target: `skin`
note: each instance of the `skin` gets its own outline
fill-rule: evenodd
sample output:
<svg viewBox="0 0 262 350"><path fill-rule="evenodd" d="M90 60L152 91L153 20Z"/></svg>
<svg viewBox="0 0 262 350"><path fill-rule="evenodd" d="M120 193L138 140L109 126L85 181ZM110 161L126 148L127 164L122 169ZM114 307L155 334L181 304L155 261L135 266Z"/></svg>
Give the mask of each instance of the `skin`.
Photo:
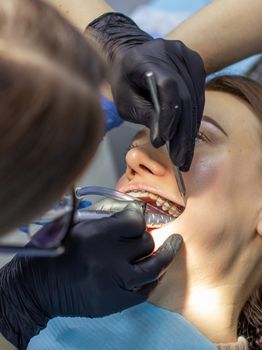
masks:
<svg viewBox="0 0 262 350"><path fill-rule="evenodd" d="M75 1L69 0L46 0L46 2L52 5L56 8L69 20L80 30L83 31L90 22L96 18L104 13L113 11L111 7L103 0L73 0Z"/></svg>
<svg viewBox="0 0 262 350"><path fill-rule="evenodd" d="M2 336L0 336L0 348L3 350L14 350L17 349Z"/></svg>
<svg viewBox="0 0 262 350"><path fill-rule="evenodd" d="M207 91L204 115L209 116L221 126L227 135L222 132L218 127L203 119L192 165L189 172L183 174L187 192L187 203L186 208L179 218L162 228L151 232L159 246L171 233L180 233L184 239L184 246L150 297L150 302L181 314L194 324L197 328L213 342L233 342L237 340L237 319L242 308L251 293L261 280L262 225L261 153L253 151L261 148L261 123L248 104L236 97L223 92ZM127 169L117 184L118 190L125 191L132 185L137 188L150 185L181 202L172 166L165 147L155 149L150 143L148 130L144 129L143 135L136 139L126 156Z"/></svg>
<svg viewBox="0 0 262 350"><path fill-rule="evenodd" d="M262 52L262 40L261 42L262 28L261 14L262 10L262 0L256 0L246 1L244 0L215 0L182 23L167 35L167 39L180 40L189 47L198 52L203 59L206 71L210 73L218 70L240 60L255 54Z"/></svg>
<svg viewBox="0 0 262 350"><path fill-rule="evenodd" d="M198 52L202 58L207 72L211 73L240 60L257 53L261 53L262 49L262 43L261 39L262 27L261 15L262 7L262 0L256 0L248 1L242 0L214 0L208 5L182 23L167 35L166 39L175 40L180 40L192 49ZM103 0L45 0L49 3L57 8L77 27L81 30L84 30L88 23L97 17L104 13L113 11L111 7Z"/></svg>

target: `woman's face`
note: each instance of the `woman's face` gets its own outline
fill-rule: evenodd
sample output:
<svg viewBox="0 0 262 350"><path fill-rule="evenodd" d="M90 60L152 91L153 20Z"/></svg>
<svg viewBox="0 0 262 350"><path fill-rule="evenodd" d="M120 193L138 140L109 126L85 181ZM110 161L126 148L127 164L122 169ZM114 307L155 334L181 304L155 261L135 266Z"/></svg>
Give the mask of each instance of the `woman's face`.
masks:
<svg viewBox="0 0 262 350"><path fill-rule="evenodd" d="M261 128L260 122L250 107L243 101L236 97L226 93L214 91L206 91L206 104L199 134L197 138L193 161L189 172L182 173L186 187L187 197L187 203L184 211L179 217L164 227L151 231L157 245L161 244L171 233L180 233L184 238L188 267L196 266L217 279L218 275L224 276L231 271L235 262L243 264L247 263L249 259L257 258L256 253L252 254L254 240L258 239L257 228L261 206L261 150L260 132ZM155 149L150 142L148 129L143 129L135 138L126 156L127 169L116 186L119 190L125 192L140 190L141 192L135 195L152 202L158 198L158 204L162 204L164 200L168 199L169 204L164 204L168 210L170 203L183 204L177 185L172 164L165 147ZM150 196L154 199L149 199L149 192L159 196ZM261 242L259 248L261 253Z"/></svg>

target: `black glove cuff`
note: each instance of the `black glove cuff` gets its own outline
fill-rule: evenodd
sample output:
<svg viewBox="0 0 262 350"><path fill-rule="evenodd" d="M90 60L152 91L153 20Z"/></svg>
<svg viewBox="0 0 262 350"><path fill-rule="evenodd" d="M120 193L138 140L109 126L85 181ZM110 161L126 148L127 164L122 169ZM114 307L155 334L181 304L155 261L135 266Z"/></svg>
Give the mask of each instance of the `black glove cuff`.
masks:
<svg viewBox="0 0 262 350"><path fill-rule="evenodd" d="M41 312L37 308L34 299L29 290L27 291L24 287L24 281L22 281L23 276L21 276L16 272L19 271L19 266L23 258L14 258L11 262L4 266L0 271L0 331L5 338L20 350L26 349L31 338L39 333L46 325L49 319Z"/></svg>
<svg viewBox="0 0 262 350"><path fill-rule="evenodd" d="M90 23L86 28L85 33L99 45L102 49L108 60L111 61L113 60L117 52L123 49L127 49L137 45L142 44L148 41L153 39L151 36L139 28L133 20L121 13L110 12L102 15Z"/></svg>

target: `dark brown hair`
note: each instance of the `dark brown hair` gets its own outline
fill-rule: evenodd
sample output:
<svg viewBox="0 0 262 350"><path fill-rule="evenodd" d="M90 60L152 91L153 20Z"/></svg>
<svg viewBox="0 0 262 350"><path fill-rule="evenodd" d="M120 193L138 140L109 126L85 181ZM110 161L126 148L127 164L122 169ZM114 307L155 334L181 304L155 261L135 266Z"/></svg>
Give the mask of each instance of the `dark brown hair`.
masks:
<svg viewBox="0 0 262 350"><path fill-rule="evenodd" d="M260 83L243 76L218 76L207 83L206 88L208 90L219 91L228 93L238 97L247 102L251 106L255 113L262 122L262 86ZM248 342L250 349L262 349L262 284L255 289L255 290L247 301L240 315L238 325L238 335L244 335Z"/></svg>
<svg viewBox="0 0 262 350"><path fill-rule="evenodd" d="M242 76L225 75L223 76L219 76L209 81L206 85L206 90L212 90L226 92L238 97L247 102L252 108L258 117L262 122L262 84L249 78Z"/></svg>
<svg viewBox="0 0 262 350"><path fill-rule="evenodd" d="M103 131L102 114L99 101L98 87L103 78L104 68L98 55L84 37L54 9L40 0L0 0L0 206L1 210L0 221L0 235L30 220L44 210L66 190L80 174L86 166L95 152Z"/></svg>

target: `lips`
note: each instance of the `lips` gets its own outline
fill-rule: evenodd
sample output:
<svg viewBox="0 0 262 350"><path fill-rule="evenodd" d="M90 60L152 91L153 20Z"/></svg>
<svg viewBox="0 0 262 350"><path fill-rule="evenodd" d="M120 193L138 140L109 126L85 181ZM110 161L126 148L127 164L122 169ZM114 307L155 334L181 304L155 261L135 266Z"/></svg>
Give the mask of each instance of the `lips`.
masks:
<svg viewBox="0 0 262 350"><path fill-rule="evenodd" d="M184 210L184 206L177 202L174 196L171 196L158 189L151 186L135 183L137 184L130 184L127 186L121 188L120 191L128 194L134 197L142 200L148 203L155 208L161 212L161 213L172 219L172 216L175 220ZM152 223L150 226L155 228L164 226L162 224L156 224Z"/></svg>
<svg viewBox="0 0 262 350"><path fill-rule="evenodd" d="M121 192L127 193L129 192L141 190L142 191L149 192L149 193L157 195L172 203L181 207L182 208L184 208L184 204L181 197L179 196L172 195L163 191L162 189L156 186L150 185L149 185L142 183L135 182L133 183L129 183L129 184L117 189Z"/></svg>
<svg viewBox="0 0 262 350"><path fill-rule="evenodd" d="M183 211L184 208L176 203L172 202L169 200L151 192L139 190L135 190L126 192L128 194L134 197L142 200L152 205L157 208L161 209L164 213L165 212L174 217L178 217Z"/></svg>

